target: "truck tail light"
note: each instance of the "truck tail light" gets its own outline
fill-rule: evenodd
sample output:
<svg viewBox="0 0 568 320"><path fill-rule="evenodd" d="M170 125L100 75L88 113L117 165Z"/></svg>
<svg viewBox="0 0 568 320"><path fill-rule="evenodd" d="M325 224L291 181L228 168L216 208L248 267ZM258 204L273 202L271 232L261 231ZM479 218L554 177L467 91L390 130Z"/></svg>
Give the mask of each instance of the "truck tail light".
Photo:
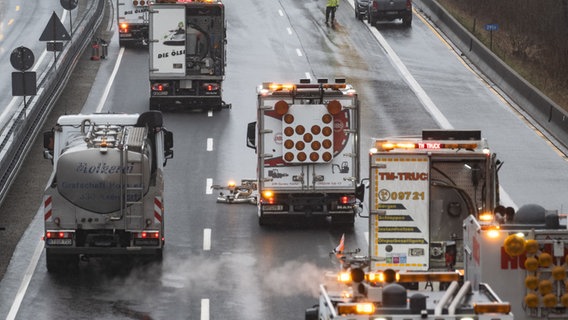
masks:
<svg viewBox="0 0 568 320"><path fill-rule="evenodd" d="M145 239L158 239L160 238L160 234L159 231L144 231L142 232L136 233L135 236L136 238Z"/></svg>
<svg viewBox="0 0 568 320"><path fill-rule="evenodd" d="M374 10L378 10L378 2L376 1L372 1L372 7Z"/></svg>
<svg viewBox="0 0 568 320"><path fill-rule="evenodd" d="M411 0L407 0L406 3L407 10L411 10L412 8L412 4Z"/></svg>
<svg viewBox="0 0 568 320"><path fill-rule="evenodd" d="M348 204L350 203L352 198L349 196L341 196L339 199L339 203L342 204Z"/></svg>
<svg viewBox="0 0 568 320"><path fill-rule="evenodd" d="M68 239L73 237L73 233L72 232L60 231L47 231L45 235L45 238L48 239Z"/></svg>
<svg viewBox="0 0 568 320"><path fill-rule="evenodd" d="M275 196L273 192L269 190L266 190L262 192L262 201L268 204L274 204L276 203Z"/></svg>
<svg viewBox="0 0 568 320"><path fill-rule="evenodd" d="M126 23L121 23L120 26L120 32L124 33L128 33L129 32L128 28L129 30L129 25Z"/></svg>
<svg viewBox="0 0 568 320"><path fill-rule="evenodd" d="M152 92L153 91L157 91L159 92L167 90L169 88L169 84L167 83L153 83L151 87Z"/></svg>
<svg viewBox="0 0 568 320"><path fill-rule="evenodd" d="M220 87L221 86L217 83L204 83L202 86L204 90L209 91L218 91Z"/></svg>

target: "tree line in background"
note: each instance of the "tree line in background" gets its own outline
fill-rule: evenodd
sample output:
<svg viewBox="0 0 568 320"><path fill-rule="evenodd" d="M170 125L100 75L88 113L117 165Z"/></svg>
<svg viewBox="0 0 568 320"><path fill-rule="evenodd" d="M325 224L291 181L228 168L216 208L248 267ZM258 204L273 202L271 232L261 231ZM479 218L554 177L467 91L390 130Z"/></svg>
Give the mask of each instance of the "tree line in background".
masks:
<svg viewBox="0 0 568 320"><path fill-rule="evenodd" d="M478 38L521 75L566 110L568 110L568 0L439 0L437 1ZM491 33L483 28L487 24L497 24L499 29Z"/></svg>

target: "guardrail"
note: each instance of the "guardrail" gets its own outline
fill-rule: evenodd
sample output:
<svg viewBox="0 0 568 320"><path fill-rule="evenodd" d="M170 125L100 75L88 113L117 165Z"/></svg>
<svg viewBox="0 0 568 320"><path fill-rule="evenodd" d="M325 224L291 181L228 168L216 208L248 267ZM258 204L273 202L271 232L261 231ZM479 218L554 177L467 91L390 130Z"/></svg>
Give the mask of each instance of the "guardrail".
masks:
<svg viewBox="0 0 568 320"><path fill-rule="evenodd" d="M568 113L539 90L533 86L507 65L456 20L434 0L414 0L415 7L423 12L452 42L461 52L468 59L496 85L531 118L535 121L538 126L552 136L564 149L568 149Z"/></svg>
<svg viewBox="0 0 568 320"><path fill-rule="evenodd" d="M58 56L57 61L53 60L45 73L38 77L40 81L37 86L37 95L30 98L26 106L23 105L23 101L0 135L0 203L3 202L25 159L54 105L67 83L73 70L77 63L80 55L91 40L103 18L104 0L91 0L80 2L87 6L80 20L75 22L73 37L69 41L64 43L63 50Z"/></svg>

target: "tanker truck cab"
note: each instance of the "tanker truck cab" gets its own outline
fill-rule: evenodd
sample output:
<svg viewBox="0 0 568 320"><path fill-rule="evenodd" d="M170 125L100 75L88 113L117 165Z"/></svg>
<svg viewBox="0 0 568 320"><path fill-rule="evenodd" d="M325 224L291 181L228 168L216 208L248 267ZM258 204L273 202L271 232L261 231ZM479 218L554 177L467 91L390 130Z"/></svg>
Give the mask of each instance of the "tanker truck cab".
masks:
<svg viewBox="0 0 568 320"><path fill-rule="evenodd" d="M140 114L112 114L66 115L59 118L57 124L51 131L44 133L44 156L53 162L53 171L45 191L43 201L45 232L46 261L49 272L61 271L64 266L77 264L80 257L88 258L98 256L135 255L161 259L165 242L164 227L164 168L168 159L173 157L173 135L163 125L161 112L151 111Z"/></svg>

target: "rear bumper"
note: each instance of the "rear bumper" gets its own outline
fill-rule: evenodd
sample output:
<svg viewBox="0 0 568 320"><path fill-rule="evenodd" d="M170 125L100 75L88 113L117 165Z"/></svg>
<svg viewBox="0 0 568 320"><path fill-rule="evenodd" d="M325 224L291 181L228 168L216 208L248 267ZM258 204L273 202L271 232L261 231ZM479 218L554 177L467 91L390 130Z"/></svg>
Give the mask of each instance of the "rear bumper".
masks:
<svg viewBox="0 0 568 320"><path fill-rule="evenodd" d="M173 109L192 109L215 108L230 108L230 106L224 102L220 96L164 96L162 97L159 96L155 97L150 97L150 110Z"/></svg>
<svg viewBox="0 0 568 320"><path fill-rule="evenodd" d="M406 10L394 10L389 11L389 10L370 11L370 14L374 20L390 20L406 18L412 17L412 10L408 10L404 9Z"/></svg>
<svg viewBox="0 0 568 320"><path fill-rule="evenodd" d="M111 247L113 248L105 247L46 247L46 252L52 255L81 255L98 256L121 255L155 255L161 253L164 247Z"/></svg>

